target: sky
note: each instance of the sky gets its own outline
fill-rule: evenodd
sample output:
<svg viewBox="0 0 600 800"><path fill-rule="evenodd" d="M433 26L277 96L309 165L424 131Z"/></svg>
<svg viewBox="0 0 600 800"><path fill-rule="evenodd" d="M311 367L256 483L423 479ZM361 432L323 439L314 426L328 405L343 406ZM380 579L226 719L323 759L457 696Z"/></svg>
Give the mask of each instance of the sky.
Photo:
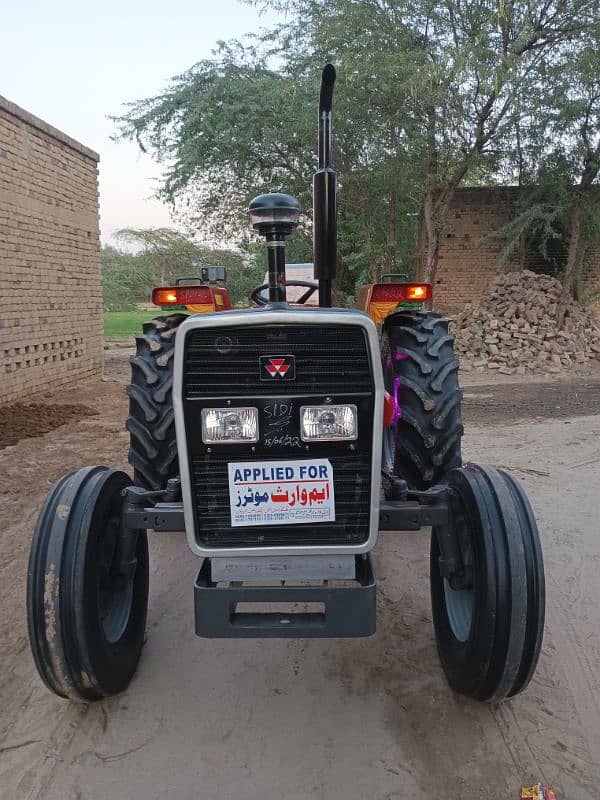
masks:
<svg viewBox="0 0 600 800"><path fill-rule="evenodd" d="M240 37L275 22L275 14L260 14L256 9L233 0L109 0L22 0L4 4L0 16L0 94L99 153L100 225L102 241L109 242L115 231L126 226L143 227L172 225L168 207L153 197L161 169L132 143L111 143L114 125L106 116L120 114L126 102L155 95L166 88L169 78L184 71L200 60L209 56L217 41Z"/></svg>

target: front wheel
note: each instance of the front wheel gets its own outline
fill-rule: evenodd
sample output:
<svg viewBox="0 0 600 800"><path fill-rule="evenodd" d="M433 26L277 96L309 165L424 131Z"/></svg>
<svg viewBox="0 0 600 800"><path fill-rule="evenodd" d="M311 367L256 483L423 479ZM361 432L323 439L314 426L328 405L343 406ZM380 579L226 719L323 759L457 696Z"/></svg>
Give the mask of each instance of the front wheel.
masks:
<svg viewBox="0 0 600 800"><path fill-rule="evenodd" d="M543 562L536 522L523 489L514 479L502 472L470 464L467 468L452 470L447 477L454 532L464 568L460 575L448 575L441 554L439 529L432 530L430 572L433 619L439 656L449 684L457 692L479 700L497 701L521 692L528 684L536 668L543 636L545 595Z"/></svg>
<svg viewBox="0 0 600 800"><path fill-rule="evenodd" d="M124 532L121 523L123 499L121 491L132 483L125 473L104 467L90 467L62 477L49 493L38 519L31 547L28 571L27 606L30 645L39 674L49 689L59 696L80 701L95 701L119 693L127 687L137 667L144 639L148 596L148 550L146 530ZM127 559L122 558L123 536L133 536Z"/></svg>

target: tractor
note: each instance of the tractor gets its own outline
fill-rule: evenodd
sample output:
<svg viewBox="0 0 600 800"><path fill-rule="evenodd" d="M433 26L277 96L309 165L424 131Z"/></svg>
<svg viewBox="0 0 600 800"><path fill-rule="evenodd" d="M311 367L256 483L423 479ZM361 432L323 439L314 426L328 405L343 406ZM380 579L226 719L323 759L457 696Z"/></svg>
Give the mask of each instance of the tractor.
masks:
<svg viewBox="0 0 600 800"><path fill-rule="evenodd" d="M543 563L536 520L522 486L505 471L463 462L459 366L447 320L427 308L432 298L432 285L393 278L362 288L358 308L332 308L332 289L336 271L336 174L332 164L332 103L336 70L328 64L322 73L318 129L318 169L313 178L314 281L286 279L285 240L298 224L300 209L296 198L274 191L258 196L248 204L252 226L266 239L268 280L251 293L251 308L220 310L203 285L178 285L155 290L154 300L165 309L213 304L207 313L166 313L145 325L131 361L132 379L128 389L131 475L105 466L87 467L62 477L51 490L41 510L32 541L28 573L27 598L30 643L40 676L52 692L75 701L97 701L125 690L136 670L144 641L149 583L148 532L185 533L191 552L201 560L194 586L195 633L205 638L362 637L376 633L376 579L371 555L380 535L425 531L430 537L430 578L433 624L441 665L454 691L481 701L498 701L523 691L535 671L543 637L545 596ZM286 303L287 291L296 289L295 303Z"/></svg>

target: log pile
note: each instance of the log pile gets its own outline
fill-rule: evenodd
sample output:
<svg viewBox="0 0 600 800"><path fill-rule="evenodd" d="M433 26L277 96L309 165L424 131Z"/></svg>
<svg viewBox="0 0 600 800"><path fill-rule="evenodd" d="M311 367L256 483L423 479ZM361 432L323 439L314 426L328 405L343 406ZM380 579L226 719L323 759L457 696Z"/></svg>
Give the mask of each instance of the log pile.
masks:
<svg viewBox="0 0 600 800"><path fill-rule="evenodd" d="M557 323L557 308L561 285L555 278L525 270L501 275L477 304L468 304L451 322L451 329L456 336L455 348L461 361L461 369L468 371L496 370L504 375L552 374L584 367L593 359L600 359L600 320L573 300L569 302L563 328L559 331Z"/></svg>

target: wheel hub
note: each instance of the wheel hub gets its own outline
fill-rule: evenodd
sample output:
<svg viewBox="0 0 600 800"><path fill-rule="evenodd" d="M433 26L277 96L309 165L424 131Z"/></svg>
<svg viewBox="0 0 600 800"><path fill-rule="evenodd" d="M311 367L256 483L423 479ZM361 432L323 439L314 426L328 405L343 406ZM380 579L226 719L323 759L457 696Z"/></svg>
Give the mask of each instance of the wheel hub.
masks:
<svg viewBox="0 0 600 800"><path fill-rule="evenodd" d="M117 642L124 633L131 615L135 570L130 570L128 574L124 574L119 570L118 557L118 545L120 524L118 518L112 517L107 524L105 535L99 543L98 574L98 604L100 620L104 634L108 642L113 643Z"/></svg>
<svg viewBox="0 0 600 800"><path fill-rule="evenodd" d="M475 605L475 593L473 583L473 552L472 533L461 504L456 494L452 493L453 520L457 545L460 553L461 567L460 572L454 573L443 578L444 590L444 595L450 627L457 640L464 643L468 639L473 620Z"/></svg>

